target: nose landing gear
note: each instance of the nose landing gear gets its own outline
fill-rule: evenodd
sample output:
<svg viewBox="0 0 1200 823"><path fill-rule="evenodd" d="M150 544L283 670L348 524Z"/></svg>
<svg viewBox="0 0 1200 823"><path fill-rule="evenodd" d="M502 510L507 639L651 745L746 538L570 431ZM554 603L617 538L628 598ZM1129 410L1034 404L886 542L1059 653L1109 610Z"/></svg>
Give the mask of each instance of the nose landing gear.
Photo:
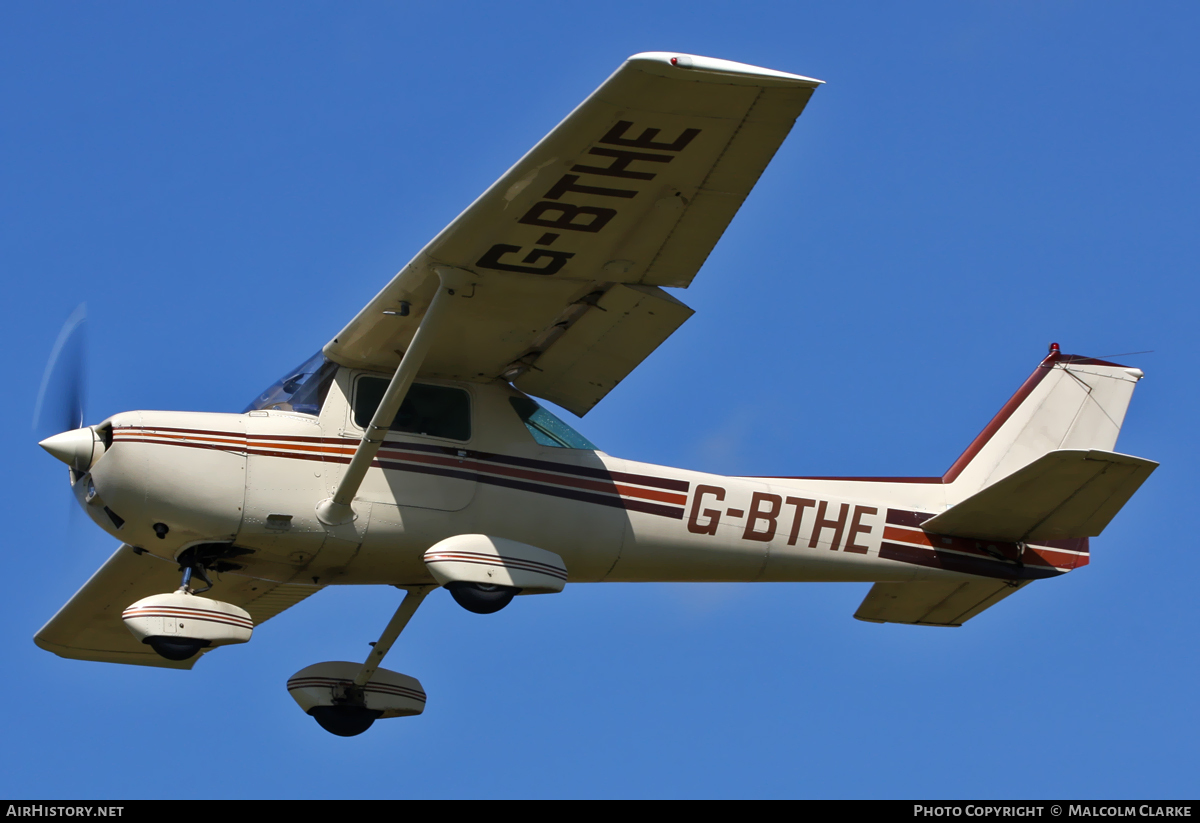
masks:
<svg viewBox="0 0 1200 823"><path fill-rule="evenodd" d="M208 645L208 641L198 639L172 638L164 636L153 636L144 638L143 642L148 645L161 656L171 661L182 661L190 659Z"/></svg>
<svg viewBox="0 0 1200 823"><path fill-rule="evenodd" d="M234 605L196 596L211 589L213 585L207 574L205 564L195 553L186 553L179 558L182 575L181 585L174 593L155 595L139 600L124 610L121 617L133 635L161 656L172 661L186 661L206 648L248 642L253 630L253 622L248 612ZM203 589L193 589L191 585L194 573L207 584Z"/></svg>

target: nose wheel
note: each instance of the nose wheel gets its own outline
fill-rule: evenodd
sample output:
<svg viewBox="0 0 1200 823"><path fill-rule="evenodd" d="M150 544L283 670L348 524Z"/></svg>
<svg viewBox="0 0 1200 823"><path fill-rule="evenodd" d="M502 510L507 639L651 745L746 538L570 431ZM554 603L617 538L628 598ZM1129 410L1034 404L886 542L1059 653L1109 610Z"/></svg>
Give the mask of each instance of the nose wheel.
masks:
<svg viewBox="0 0 1200 823"><path fill-rule="evenodd" d="M160 635L146 638L143 642L150 646L155 652L166 659L174 661L184 661L193 657L210 643L203 639L178 636L168 636ZM180 556L181 585L175 594L192 595L209 591L214 587L208 576L204 565L189 551ZM207 584L201 589L194 589L191 584L194 576L199 577Z"/></svg>
<svg viewBox="0 0 1200 823"><path fill-rule="evenodd" d="M203 562L190 550L180 557L181 584L175 592L142 598L122 611L122 620L134 636L160 656L174 662L188 661L206 648L243 643L250 640L254 625L250 614L239 606L195 595L213 588ZM194 574L205 582L205 588L193 589L192 583Z"/></svg>
<svg viewBox="0 0 1200 823"><path fill-rule="evenodd" d="M181 638L175 638L163 636L152 636L143 641L148 645L158 654L165 659L173 661L184 661L190 659L202 650L207 644L204 640Z"/></svg>

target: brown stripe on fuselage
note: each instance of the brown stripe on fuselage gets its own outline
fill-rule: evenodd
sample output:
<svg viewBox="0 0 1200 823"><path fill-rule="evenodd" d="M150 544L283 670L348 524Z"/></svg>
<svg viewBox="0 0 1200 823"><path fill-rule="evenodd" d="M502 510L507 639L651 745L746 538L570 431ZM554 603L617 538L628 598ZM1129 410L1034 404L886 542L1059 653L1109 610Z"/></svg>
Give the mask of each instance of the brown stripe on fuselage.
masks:
<svg viewBox="0 0 1200 823"><path fill-rule="evenodd" d="M544 460L491 453L454 447L406 442L385 442L383 448L442 454L458 458L458 451L464 451L466 458L491 463L497 463L598 479L639 485L685 493L690 490L690 481L631 473L610 471L603 468L577 466ZM277 441L277 447L286 450L306 450L327 453L353 453L359 441L343 438L303 435L242 434L238 433L171 427L131 427L141 431L168 432L230 438L239 441ZM130 431L130 428L114 429L114 434L119 431Z"/></svg>
<svg viewBox="0 0 1200 823"><path fill-rule="evenodd" d="M1053 576L1088 563L1088 538L1050 541L1035 545L1026 544L1023 553L1017 543L934 534L919 528L934 514L888 508L879 557L885 559L994 577L1020 579Z"/></svg>
<svg viewBox="0 0 1200 823"><path fill-rule="evenodd" d="M908 511L888 508L885 521L888 524L904 526L919 527L921 524L935 516L933 513Z"/></svg>
<svg viewBox="0 0 1200 823"><path fill-rule="evenodd" d="M439 465L433 465L397 460L381 459L377 457L371 464L379 468L460 479L592 503L678 519L683 519L684 507L676 508L642 501L608 496L560 487L520 481L481 472ZM298 459L319 460L320 458L299 454L264 452L251 449L250 454ZM349 463L350 457L337 455L323 458L324 462Z"/></svg>
<svg viewBox="0 0 1200 823"><path fill-rule="evenodd" d="M936 550L951 551L995 559L997 554L1010 561L1019 561L1026 564L1072 569L1078 566L1081 555L1075 553L1055 550L1035 545L1026 544L1025 551L1021 552L1016 543L932 534L921 531L887 526L883 533L883 539L920 545ZM1083 564L1087 562L1084 555Z"/></svg>
<svg viewBox="0 0 1200 823"><path fill-rule="evenodd" d="M543 460L470 450L464 450L467 458L489 463L496 463L603 480L611 480L687 493L690 489L690 481L613 471L602 468L579 466ZM437 452L457 457L458 450L453 447L447 447L424 444L402 442L392 443L385 442L384 448L412 451Z"/></svg>
<svg viewBox="0 0 1200 823"><path fill-rule="evenodd" d="M1064 573L1055 568L1042 566L1018 565L987 558L940 551L919 546L885 542L881 544L879 558L986 577L1002 579L1038 579L1057 576Z"/></svg>
<svg viewBox="0 0 1200 823"><path fill-rule="evenodd" d="M133 442L207 449L217 450L241 454L247 452L247 448L243 445L208 443L204 442L169 440L150 437L128 437L114 438L114 442Z"/></svg>
<svg viewBox="0 0 1200 823"><path fill-rule="evenodd" d="M467 457L461 458L430 455L397 454L395 450L385 449L380 449L380 454L393 459L454 467L469 463L475 468L493 474L563 485L583 489L618 494L684 506L687 500L687 496L574 477L566 477L502 466L490 466L478 461L471 460Z"/></svg>
<svg viewBox="0 0 1200 823"><path fill-rule="evenodd" d="M387 443L372 463L375 467L461 479L683 520L686 496L614 483L582 480L581 475L687 491L690 482L618 472L607 473L603 470L471 451L460 457L455 448L406 443ZM248 447L236 449L252 455L348 464L357 446L337 438L250 435ZM202 443L200 438L159 439L133 435L126 429L120 439L124 442L147 442L193 448L221 448L232 451L233 444ZM493 465L488 462L544 467L567 475L533 472ZM198 430L171 429L180 433L236 438L236 434ZM255 440L271 440L270 448L255 447ZM677 506L659 505L674 502Z"/></svg>
<svg viewBox="0 0 1200 823"><path fill-rule="evenodd" d="M976 544L1003 547L1006 555L1014 557L1018 555L1018 548L1015 543L977 538L965 538L926 532L921 526L933 517L933 513L888 508L884 522L890 526L907 528L885 528L884 539L912 542L933 547L988 554L975 548ZM1020 555L1022 562L1040 562L1060 568L1077 568L1089 563L1089 539L1085 537L1053 540L1040 540L1035 544L1026 542L1024 554ZM1028 557L1032 550L1035 560ZM942 542L930 543L935 538Z"/></svg>

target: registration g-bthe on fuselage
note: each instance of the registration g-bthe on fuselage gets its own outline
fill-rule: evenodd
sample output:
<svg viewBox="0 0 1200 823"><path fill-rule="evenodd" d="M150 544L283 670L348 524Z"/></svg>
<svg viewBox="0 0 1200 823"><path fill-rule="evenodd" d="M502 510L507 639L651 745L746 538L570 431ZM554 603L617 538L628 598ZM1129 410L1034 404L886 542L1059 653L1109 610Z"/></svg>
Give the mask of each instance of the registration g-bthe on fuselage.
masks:
<svg viewBox="0 0 1200 823"><path fill-rule="evenodd" d="M123 543L96 575L37 635L38 644L65 657L187 668L212 648L250 640L254 626L330 584L392 584L408 592L366 661L317 663L292 676L288 689L302 708L335 734L357 734L380 718L419 714L425 700L418 680L378 666L425 596L442 586L465 608L486 615L520 596L562 592L568 583L616 581L867 581L875 584L855 616L870 621L955 626L1034 580L1060 575L1089 562L1088 538L1098 534L1157 464L1112 451L1140 370L1053 350L945 475L934 478L722 477L608 456L534 399L542 397L582 417L693 313L667 289L687 287L820 83L810 78L697 56L652 52L633 57L412 260L322 351L271 386L240 414L129 411L42 443L69 466L76 498L94 522Z"/></svg>

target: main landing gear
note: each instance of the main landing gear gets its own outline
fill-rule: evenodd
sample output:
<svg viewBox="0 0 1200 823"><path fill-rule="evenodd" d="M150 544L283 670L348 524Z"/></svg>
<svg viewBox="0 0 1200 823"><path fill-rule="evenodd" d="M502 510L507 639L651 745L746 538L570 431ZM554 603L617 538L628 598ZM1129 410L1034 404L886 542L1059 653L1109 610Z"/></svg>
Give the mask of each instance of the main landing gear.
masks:
<svg viewBox="0 0 1200 823"><path fill-rule="evenodd" d="M288 691L299 706L327 731L339 736L355 736L367 730L377 719L417 715L424 711L426 695L418 679L378 667L381 662L428 593L437 586L406 586L406 595L365 661L362 665L344 661L319 663L301 670L288 680Z"/></svg>
<svg viewBox="0 0 1200 823"><path fill-rule="evenodd" d="M457 581L449 583L445 586L458 604L465 609L475 614L491 614L499 611L509 604L521 590L514 587Z"/></svg>
<svg viewBox="0 0 1200 823"><path fill-rule="evenodd" d="M288 690L299 706L325 729L338 736L354 736L367 730L377 719L420 714L425 708L426 694L417 679L378 667L427 594L438 585L402 586L406 595L363 665L342 661L320 663L297 672L288 682ZM423 555L424 563L437 584L446 587L459 605L476 614L491 614L507 606L516 595L561 592L569 575L559 555L508 539L478 534L464 534L447 538L430 547Z"/></svg>

